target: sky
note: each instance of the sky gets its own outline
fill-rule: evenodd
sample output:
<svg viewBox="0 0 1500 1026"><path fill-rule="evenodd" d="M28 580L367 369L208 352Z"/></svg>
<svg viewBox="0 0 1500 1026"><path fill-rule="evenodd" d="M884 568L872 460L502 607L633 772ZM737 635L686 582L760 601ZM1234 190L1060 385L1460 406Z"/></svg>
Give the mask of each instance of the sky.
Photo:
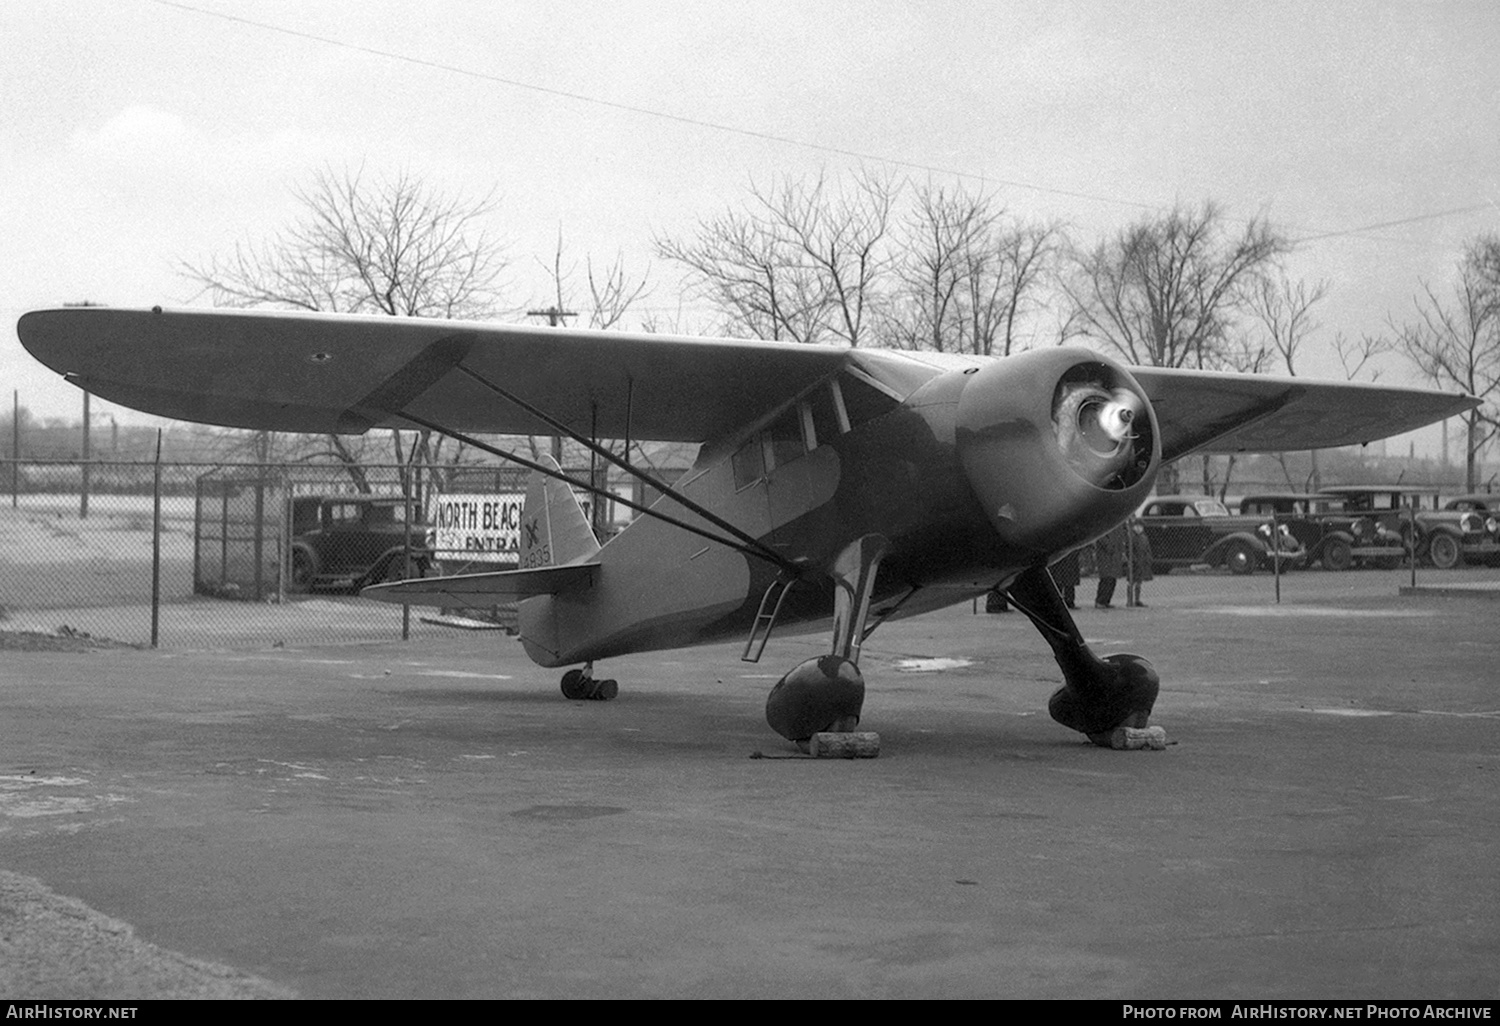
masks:
<svg viewBox="0 0 1500 1026"><path fill-rule="evenodd" d="M1424 281L1445 290L1468 239L1500 229L1500 12L1494 2L1200 3L920 0L509 2L40 0L0 6L0 321L0 387L38 416L78 416L81 394L29 358L13 335L24 310L85 300L122 306L185 305L196 297L179 267L266 237L298 214L294 190L320 168L416 173L450 193L496 199L494 230L507 241L515 307L548 301L545 270L560 233L572 261L615 259L655 284L647 304L670 318L679 310L676 271L652 258L652 237L682 234L745 198L749 184L871 169L988 191L1015 216L1068 223L1077 239L1098 238L1153 212L1214 199L1234 218L1266 217L1301 243L1288 261L1292 276L1329 283L1302 374L1340 377L1330 346L1335 331L1354 338L1411 319ZM143 416L95 402L96 417L145 422ZM706 311L688 306L678 315L685 328L709 324ZM1392 360L1382 380L1417 383L1408 367Z"/></svg>

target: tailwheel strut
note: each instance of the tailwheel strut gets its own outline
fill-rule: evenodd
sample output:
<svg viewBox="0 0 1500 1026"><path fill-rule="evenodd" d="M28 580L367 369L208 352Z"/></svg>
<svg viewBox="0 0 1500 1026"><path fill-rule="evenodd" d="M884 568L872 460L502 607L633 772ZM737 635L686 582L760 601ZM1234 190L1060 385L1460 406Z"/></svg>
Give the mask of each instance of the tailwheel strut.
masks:
<svg viewBox="0 0 1500 1026"><path fill-rule="evenodd" d="M607 701L615 698L618 693L618 682L613 679L596 680L592 676L592 662L583 668L566 671L561 680L561 690L563 695L570 700L586 700Z"/></svg>

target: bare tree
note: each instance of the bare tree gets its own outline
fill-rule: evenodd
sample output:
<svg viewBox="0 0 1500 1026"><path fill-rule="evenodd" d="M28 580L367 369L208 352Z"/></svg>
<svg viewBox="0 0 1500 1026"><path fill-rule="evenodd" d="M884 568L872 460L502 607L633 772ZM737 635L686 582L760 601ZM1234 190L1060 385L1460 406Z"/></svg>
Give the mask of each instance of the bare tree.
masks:
<svg viewBox="0 0 1500 1026"><path fill-rule="evenodd" d="M965 349L962 336L967 323L962 306L969 296L965 278L969 267L968 254L975 252L994 227L999 215L982 197L972 196L960 189L954 193L928 186L917 191L913 208L905 220L901 244L903 255L898 264L899 296L890 309L886 340L900 347L942 352Z"/></svg>
<svg viewBox="0 0 1500 1026"><path fill-rule="evenodd" d="M1373 361L1396 350L1396 345L1391 336L1364 334L1357 340L1350 339L1341 332L1335 334L1333 346L1347 380L1355 381L1368 370L1368 381L1378 381L1382 371Z"/></svg>
<svg viewBox="0 0 1500 1026"><path fill-rule="evenodd" d="M882 280L892 261L887 249L896 186L890 179L861 172L848 189L832 187L822 174L810 184L787 180L766 190L751 184L748 204L701 223L692 238L657 237L654 242L657 255L687 268L689 288L716 305L728 333L802 342L842 342L853 347L871 342Z"/></svg>
<svg viewBox="0 0 1500 1026"><path fill-rule="evenodd" d="M928 186L918 191L905 222L897 292L888 305L887 341L900 347L1006 355L1018 348L1020 328L1037 302L1038 285L1050 269L1061 238L1060 226L1029 224L1009 219L990 197Z"/></svg>
<svg viewBox="0 0 1500 1026"><path fill-rule="evenodd" d="M1321 325L1312 317L1312 309L1327 294L1328 284L1324 279L1311 284L1303 280L1293 281L1279 268L1276 273L1259 276L1249 291L1248 304L1266 339L1262 350L1268 359L1273 350L1288 375L1296 376L1296 361L1307 339ZM1310 454L1310 473L1305 484L1309 490L1317 491L1322 483L1315 449ZM1289 485L1293 484L1285 453L1277 453L1274 457L1281 467ZM1229 459L1231 471L1234 458L1232 454Z"/></svg>
<svg viewBox="0 0 1500 1026"><path fill-rule="evenodd" d="M587 327L605 330L619 327L633 305L650 294L647 274L635 278L627 271L622 254L618 253L607 267L597 270L590 255L585 258L585 278L588 292ZM573 280L578 263L566 257L563 235L560 229L551 265L542 264L551 282L554 317L578 315L566 312L575 306Z"/></svg>
<svg viewBox="0 0 1500 1026"><path fill-rule="evenodd" d="M1251 219L1240 232L1232 232L1220 207L1209 200L1195 211L1178 206L1168 213L1144 217L1090 251L1076 251L1062 288L1071 305L1063 330L1115 351L1132 363L1165 367L1225 368L1238 365L1242 369L1263 366L1266 353L1247 339L1238 322L1247 310L1253 290L1275 260L1291 248L1285 237L1260 218ZM1164 492L1179 488L1180 468L1165 466L1158 483ZM1212 468L1207 457L1203 461L1204 492L1212 493Z"/></svg>
<svg viewBox="0 0 1500 1026"><path fill-rule="evenodd" d="M1248 291L1247 304L1288 374L1293 376L1297 373L1295 363L1305 341L1321 325L1312 316L1312 308L1326 296L1329 287L1327 281L1321 280L1310 284L1302 280L1292 281L1282 269L1274 273L1259 276Z"/></svg>
<svg viewBox="0 0 1500 1026"><path fill-rule="evenodd" d="M1429 381L1442 388L1456 388L1485 400L1481 405L1463 415L1466 428L1466 488L1474 491L1478 486L1478 455L1487 443L1500 432L1500 236L1486 235L1471 242L1456 269L1451 300L1442 299L1430 283L1423 282L1422 294L1416 297L1417 320L1394 328L1398 346Z"/></svg>
<svg viewBox="0 0 1500 1026"><path fill-rule="evenodd" d="M1251 219L1239 233L1232 232L1219 205L1207 201L1195 211L1178 206L1166 214L1147 216L1088 252L1076 252L1065 290L1073 308L1069 322L1073 331L1114 350L1133 363L1155 366L1212 368L1223 365L1235 332L1235 321L1243 313L1257 278L1291 247L1285 237L1260 218Z"/></svg>
<svg viewBox="0 0 1500 1026"><path fill-rule="evenodd" d="M987 303L973 302L970 306L993 316L999 330L987 335L976 322L974 337L985 341L981 352L988 355L996 351L995 341L999 340L999 355L1009 355L1021 347L1020 328L1042 304L1043 283L1056 280L1057 261L1066 243L1066 236L1061 223L1017 222L994 239L991 251L997 263L993 289L987 290Z"/></svg>
<svg viewBox="0 0 1500 1026"><path fill-rule="evenodd" d="M501 308L502 274L508 265L504 247L485 226L495 207L492 195L475 199L448 195L409 171L368 181L362 168L338 173L328 168L315 173L310 184L295 191L304 211L293 224L256 245L238 244L232 254L181 265L181 272L217 305L236 307L268 306L315 311L474 319L494 316ZM401 431L390 431L395 463L438 459L428 431L421 431L412 445L405 446ZM362 491L369 487L358 468L362 448L334 434L327 442Z"/></svg>

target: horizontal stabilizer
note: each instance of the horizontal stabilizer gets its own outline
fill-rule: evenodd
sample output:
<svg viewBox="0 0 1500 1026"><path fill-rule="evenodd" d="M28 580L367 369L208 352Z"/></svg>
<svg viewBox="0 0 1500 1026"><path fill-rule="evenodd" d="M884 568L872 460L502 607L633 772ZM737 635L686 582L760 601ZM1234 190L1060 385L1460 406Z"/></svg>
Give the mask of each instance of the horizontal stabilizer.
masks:
<svg viewBox="0 0 1500 1026"><path fill-rule="evenodd" d="M479 607L541 595L548 595L578 590L592 585L601 566L597 562L416 579L374 585L361 590L362 596L391 603L445 607Z"/></svg>

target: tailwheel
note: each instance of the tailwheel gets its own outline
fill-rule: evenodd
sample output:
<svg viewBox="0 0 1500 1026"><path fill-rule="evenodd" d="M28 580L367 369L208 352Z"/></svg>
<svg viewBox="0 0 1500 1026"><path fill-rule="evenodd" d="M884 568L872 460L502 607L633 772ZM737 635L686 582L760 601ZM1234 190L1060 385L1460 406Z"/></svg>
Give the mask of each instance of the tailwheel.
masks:
<svg viewBox="0 0 1500 1026"><path fill-rule="evenodd" d="M566 671L561 680L561 690L564 697L570 700L587 700L606 701L614 699L618 694L618 683L615 679L596 680L588 674L589 668Z"/></svg>

